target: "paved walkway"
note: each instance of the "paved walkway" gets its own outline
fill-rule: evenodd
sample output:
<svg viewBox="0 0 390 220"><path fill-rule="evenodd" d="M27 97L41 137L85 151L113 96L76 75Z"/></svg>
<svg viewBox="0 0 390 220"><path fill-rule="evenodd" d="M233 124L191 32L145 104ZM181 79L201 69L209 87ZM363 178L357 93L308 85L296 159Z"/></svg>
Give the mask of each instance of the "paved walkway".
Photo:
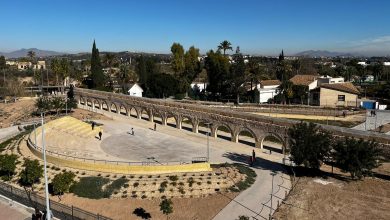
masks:
<svg viewBox="0 0 390 220"><path fill-rule="evenodd" d="M144 160L148 157L153 156L162 161L177 158L185 160L195 156L205 156L207 147L206 128L200 127L198 134L187 130L179 130L173 127L157 125L157 131L152 130L154 123L108 112L100 112L114 119L115 120L99 120L104 126L103 139L100 146L103 151L107 154L114 155L118 158L132 160ZM286 192L291 186L289 176L285 174L281 165L283 155L276 153L269 154L269 151L256 148L240 143L236 143L220 138L210 138L210 161L213 163L234 162L245 163L254 148L257 158L256 163L253 168L257 175L255 183L248 189L241 193L223 209L218 214L214 219L236 219L240 215L244 215L258 219L268 218L270 211L270 196L272 188L272 179L271 172L276 171L273 184L273 191L276 196L273 200L273 208L275 208L279 198L284 198ZM128 134L132 127L135 129L135 136ZM226 135L222 132L217 134ZM249 138L242 138L248 141ZM183 127L188 126L183 123ZM133 147L138 148L134 151Z"/></svg>
<svg viewBox="0 0 390 220"><path fill-rule="evenodd" d="M30 220L32 215L29 211L26 210L26 208L22 207L19 205L15 203L7 201L2 197L0 197L0 219L9 220Z"/></svg>
<svg viewBox="0 0 390 220"><path fill-rule="evenodd" d="M0 130L0 142L4 139L8 138L8 137L16 134L19 133L18 126L10 126L12 127L2 128Z"/></svg>
<svg viewBox="0 0 390 220"><path fill-rule="evenodd" d="M367 117L366 118L366 122L364 122L352 128L355 129L364 131L367 130L375 130L375 128L377 128L382 125L390 123L390 111L376 111L376 117L370 115L370 111L369 109L366 113ZM386 134L390 134L390 131L389 133Z"/></svg>

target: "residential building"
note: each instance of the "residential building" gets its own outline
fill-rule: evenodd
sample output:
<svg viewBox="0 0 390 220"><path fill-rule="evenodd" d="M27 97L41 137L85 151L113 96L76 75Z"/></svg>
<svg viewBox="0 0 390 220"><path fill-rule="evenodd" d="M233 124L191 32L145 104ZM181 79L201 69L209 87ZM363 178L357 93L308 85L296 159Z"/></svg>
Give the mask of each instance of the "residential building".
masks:
<svg viewBox="0 0 390 220"><path fill-rule="evenodd" d="M307 86L309 90L309 91L314 89L317 88L318 84L318 78L321 76L317 75L296 75L290 79L290 83L291 82L295 85Z"/></svg>
<svg viewBox="0 0 390 220"><path fill-rule="evenodd" d="M274 96L278 94L278 88L281 83L279 80L262 80L256 87L259 92L259 96L257 100L258 103L265 103L269 100L274 98Z"/></svg>
<svg viewBox="0 0 390 220"><path fill-rule="evenodd" d="M6 61L6 64L10 66L16 66L18 70L26 70L31 68L32 69L38 70L42 69L46 69L46 66L45 61L37 61L34 65L32 62L26 61Z"/></svg>
<svg viewBox="0 0 390 220"><path fill-rule="evenodd" d="M322 76L317 79L318 83L317 84L319 87L320 85L325 83L329 84L342 83L344 82L344 78L342 77L336 77L326 76Z"/></svg>
<svg viewBox="0 0 390 220"><path fill-rule="evenodd" d="M208 83L206 82L195 82L195 81L191 83L191 88L194 89L196 85L198 87L200 92L201 92L205 91L208 85Z"/></svg>
<svg viewBox="0 0 390 220"><path fill-rule="evenodd" d="M310 98L310 104L315 105L326 107L336 107L340 106L349 107L357 107L359 103L358 102L358 97L359 91L352 83L348 82L342 83L336 83L330 84L326 83L322 84L317 88L311 91Z"/></svg>
<svg viewBox="0 0 390 220"><path fill-rule="evenodd" d="M128 92L130 96L142 97L143 89L136 83L132 84L131 85L130 83Z"/></svg>

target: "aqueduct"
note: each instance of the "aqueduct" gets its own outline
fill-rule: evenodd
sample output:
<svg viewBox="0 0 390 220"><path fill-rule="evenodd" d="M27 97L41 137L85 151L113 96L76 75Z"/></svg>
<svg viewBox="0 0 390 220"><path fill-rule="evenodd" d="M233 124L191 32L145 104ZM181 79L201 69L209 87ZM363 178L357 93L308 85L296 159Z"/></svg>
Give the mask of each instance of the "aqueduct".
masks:
<svg viewBox="0 0 390 220"><path fill-rule="evenodd" d="M297 123L297 121L279 118L274 118L229 110L218 109L210 107L164 100L128 96L128 95L77 88L74 88L75 97L79 104L89 106L93 109L98 109L125 115L131 117L143 118L153 122L157 122L163 125L167 125L168 118L174 118L176 128L182 129L183 120L189 120L193 132L198 133L199 125L209 125L212 137L217 137L217 132L219 128L226 127L231 136L231 141L238 142L239 135L243 132L249 132L254 138L256 147L263 147L262 141L268 136L272 136L278 139L283 145L283 154L288 146L288 129L292 126ZM348 137L361 138L368 140L374 140L382 144L385 150L386 157L390 158L389 148L390 138L389 136L372 132L367 132L333 126L321 125L322 128L332 133L333 137L338 138Z"/></svg>

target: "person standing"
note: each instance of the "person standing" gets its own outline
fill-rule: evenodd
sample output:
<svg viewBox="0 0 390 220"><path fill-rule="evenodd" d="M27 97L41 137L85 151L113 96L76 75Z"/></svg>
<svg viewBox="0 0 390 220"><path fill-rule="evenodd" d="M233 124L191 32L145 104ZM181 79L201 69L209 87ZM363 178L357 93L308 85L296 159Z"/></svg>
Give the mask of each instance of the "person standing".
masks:
<svg viewBox="0 0 390 220"><path fill-rule="evenodd" d="M99 130L99 140L101 140L102 134L101 130L100 132Z"/></svg>
<svg viewBox="0 0 390 220"><path fill-rule="evenodd" d="M134 137L134 129L132 127L131 132L131 133Z"/></svg>
<svg viewBox="0 0 390 220"><path fill-rule="evenodd" d="M255 163L256 159L256 155L254 150L253 148L252 153L253 160Z"/></svg>
<svg viewBox="0 0 390 220"><path fill-rule="evenodd" d="M94 130L95 124L95 122L93 120L91 124L92 130Z"/></svg>
<svg viewBox="0 0 390 220"><path fill-rule="evenodd" d="M154 131L156 131L156 127L157 127L156 123L154 123Z"/></svg>

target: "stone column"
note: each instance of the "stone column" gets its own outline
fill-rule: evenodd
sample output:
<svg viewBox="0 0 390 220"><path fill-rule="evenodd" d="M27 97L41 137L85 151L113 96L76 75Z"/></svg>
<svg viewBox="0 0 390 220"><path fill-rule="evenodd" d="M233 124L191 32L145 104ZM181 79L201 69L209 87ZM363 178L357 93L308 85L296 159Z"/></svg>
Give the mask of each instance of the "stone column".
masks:
<svg viewBox="0 0 390 220"><path fill-rule="evenodd" d="M256 139L255 142L255 147L258 148L263 149L263 144L261 139L260 141Z"/></svg>
<svg viewBox="0 0 390 220"><path fill-rule="evenodd" d="M211 128L211 137L217 138L217 127L213 126Z"/></svg>
<svg viewBox="0 0 390 220"><path fill-rule="evenodd" d="M167 125L167 117L166 116L162 116L161 121L162 119L162 125L165 126Z"/></svg>
<svg viewBox="0 0 390 220"><path fill-rule="evenodd" d="M238 143L239 136L238 132L235 132L230 135L232 135L231 140L232 142L237 143Z"/></svg>
<svg viewBox="0 0 390 220"><path fill-rule="evenodd" d="M195 121L194 120L192 130L194 133L198 133L199 123Z"/></svg>

